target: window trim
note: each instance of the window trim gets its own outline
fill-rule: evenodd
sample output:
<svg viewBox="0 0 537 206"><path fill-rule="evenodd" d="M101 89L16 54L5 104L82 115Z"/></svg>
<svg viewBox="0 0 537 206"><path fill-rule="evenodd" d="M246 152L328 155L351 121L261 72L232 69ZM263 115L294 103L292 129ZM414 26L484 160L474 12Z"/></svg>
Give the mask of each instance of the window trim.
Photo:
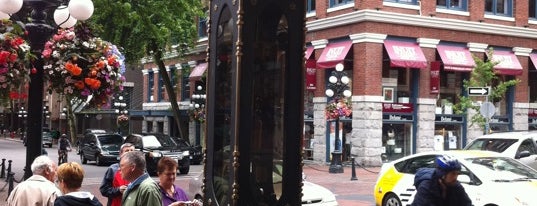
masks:
<svg viewBox="0 0 537 206"><path fill-rule="evenodd" d="M343 7L348 8L348 5L351 4L352 4L353 7L354 5L354 0L342 0L346 2L342 3L338 3L334 2L337 0L329 0L329 10L330 8L334 8Z"/></svg>
<svg viewBox="0 0 537 206"><path fill-rule="evenodd" d="M468 0L461 0L462 6L460 7L448 7L447 5L450 5L451 1L454 1L452 0L446 0L446 5L441 6L440 7L437 3L436 7L437 9L441 9L453 11L462 11L460 12L468 11Z"/></svg>
<svg viewBox="0 0 537 206"><path fill-rule="evenodd" d="M508 4L506 9L507 13L508 14L498 14L496 5L498 0L492 0L492 10L494 11L490 12L485 10L485 18L488 18L495 19L487 16L494 16L509 17L513 17L513 0L504 0L507 1L507 5ZM486 7L486 1L484 6ZM514 21L514 18L513 19Z"/></svg>
<svg viewBox="0 0 537 206"><path fill-rule="evenodd" d="M152 94L153 96L152 92L153 94L154 80L154 73L153 71L149 71L148 73L148 77L147 92L147 102L152 102L151 99Z"/></svg>

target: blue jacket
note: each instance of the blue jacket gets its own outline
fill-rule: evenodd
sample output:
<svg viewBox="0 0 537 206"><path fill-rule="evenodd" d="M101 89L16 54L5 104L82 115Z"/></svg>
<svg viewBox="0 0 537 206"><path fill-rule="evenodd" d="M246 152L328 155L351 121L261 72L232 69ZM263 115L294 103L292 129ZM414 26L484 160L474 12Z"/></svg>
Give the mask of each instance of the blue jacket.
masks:
<svg viewBox="0 0 537 206"><path fill-rule="evenodd" d="M120 188L114 188L113 185L112 186L115 174L119 169L119 163L115 163L115 164L110 165L105 174L99 189L102 195L109 198L108 199L107 206L110 206L113 198L118 196L122 196L122 194L119 189Z"/></svg>
<svg viewBox="0 0 537 206"><path fill-rule="evenodd" d="M411 205L414 206L472 206L471 200L468 196L463 187L459 182L452 186L447 186L446 196L445 199L442 195L442 190L441 186L438 181L442 176L441 172L436 170L435 168L420 168L415 175L414 184L417 190L415 197Z"/></svg>

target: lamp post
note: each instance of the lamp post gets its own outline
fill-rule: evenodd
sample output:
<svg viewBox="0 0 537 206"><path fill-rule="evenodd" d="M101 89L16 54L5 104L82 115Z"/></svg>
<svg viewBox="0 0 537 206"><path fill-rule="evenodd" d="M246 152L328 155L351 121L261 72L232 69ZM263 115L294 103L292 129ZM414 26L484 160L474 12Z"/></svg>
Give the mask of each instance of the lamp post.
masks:
<svg viewBox="0 0 537 206"><path fill-rule="evenodd" d="M47 128L51 125L47 124L47 120L51 119L50 118L50 112L48 106L44 106L43 109L43 126Z"/></svg>
<svg viewBox="0 0 537 206"><path fill-rule="evenodd" d="M328 89L324 92L329 98L333 98L333 101L337 104L341 99L351 97L351 92L349 89L348 84L350 80L347 76L346 72L344 72L344 65L340 63L335 66L335 71L332 71L327 87ZM335 121L335 140L334 151L332 152L332 156L331 163L329 169L329 173L343 173L342 159L342 154L341 147L342 145L339 133L339 122L341 116L344 116L344 114L337 114L334 119Z"/></svg>
<svg viewBox="0 0 537 206"><path fill-rule="evenodd" d="M20 127L19 125L20 130L19 134L21 139L23 139L25 142L26 144L26 139L24 139L26 131L26 118L28 117L28 113L23 106L19 110L18 115L20 122Z"/></svg>
<svg viewBox="0 0 537 206"><path fill-rule="evenodd" d="M78 20L86 20L92 15L94 8L91 0L73 0L69 2L61 0L0 0L0 13L11 15L16 13L24 6L31 10L29 18L21 17L26 14L19 14L19 20L24 20L28 19L28 22L21 22L28 33L28 37L32 52L37 58L33 63L35 70L32 71L30 76L29 93L28 98L32 100L28 102L28 136L26 161L24 179L29 178L32 174L30 167L33 160L41 154L42 146L43 102L44 87L43 83L43 68L44 62L41 56L45 43L49 39L56 29L47 23L47 12L52 9L56 8L53 15L55 23L62 28L68 28L74 26Z"/></svg>
<svg viewBox="0 0 537 206"><path fill-rule="evenodd" d="M195 123L196 135L195 139L196 141L196 145L200 143L201 137L201 127L199 119L201 118L205 118L205 111L204 113L206 98L206 92L203 86L203 81L196 81L195 84L195 90L194 90L190 100L191 100L190 106L193 111L194 111L194 115L197 116ZM199 115L204 115L200 118Z"/></svg>
<svg viewBox="0 0 537 206"><path fill-rule="evenodd" d="M127 108L127 104L124 100L124 99L123 95L119 95L114 103L115 111L115 113L119 115L118 118L123 115L127 116L128 112ZM119 118L118 121L118 126L117 124L119 134L122 134L122 129L120 124L119 123ZM128 120L127 123L128 125Z"/></svg>

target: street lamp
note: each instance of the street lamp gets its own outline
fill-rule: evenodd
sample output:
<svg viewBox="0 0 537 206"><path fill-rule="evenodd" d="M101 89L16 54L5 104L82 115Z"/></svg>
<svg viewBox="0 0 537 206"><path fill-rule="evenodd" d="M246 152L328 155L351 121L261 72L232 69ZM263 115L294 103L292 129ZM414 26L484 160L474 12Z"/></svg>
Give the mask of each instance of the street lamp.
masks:
<svg viewBox="0 0 537 206"><path fill-rule="evenodd" d="M54 19L56 24L63 28L73 27L77 20L85 20L91 17L94 9L93 4L90 0L72 0L68 2L61 0L0 0L0 12L6 14L11 15L17 13L24 5L31 10L29 19L22 16L27 14L20 14L20 20L24 20L28 19L28 22L20 22L21 24L25 23L25 28L27 32L32 52L37 57L33 64L35 68L35 72L31 71L28 98L32 100L28 102L28 136L26 161L24 179L29 178L32 174L30 167L33 160L41 154L42 147L43 101L44 92L43 77L43 68L44 62L41 54L43 50L45 43L51 36L57 28L47 24L46 20L48 11L54 8L57 8L54 13Z"/></svg>
<svg viewBox="0 0 537 206"><path fill-rule="evenodd" d="M115 108L115 113L120 114L128 114L128 110L126 109L127 105L127 103L123 101L124 99L122 95L121 94L115 102L114 101L114 106L116 109Z"/></svg>
<svg viewBox="0 0 537 206"><path fill-rule="evenodd" d="M348 84L350 80L346 73L342 70L344 70L344 65L340 63L336 65L335 70L331 72L331 75L328 80L329 80L325 93L329 98L333 98L333 101L337 104L343 99L351 96L351 92L349 89ZM335 141L334 150L332 153L332 158L331 163L329 169L329 173L343 173L342 160L342 153L341 149L342 145L339 133L339 123L340 117L345 116L344 114L338 114L334 117L335 123Z"/></svg>
<svg viewBox="0 0 537 206"><path fill-rule="evenodd" d="M191 100L190 107L194 109L198 109L203 108L205 107L205 103L206 95L203 87L201 84L201 82L196 82L196 86L191 97Z"/></svg>
<svg viewBox="0 0 537 206"><path fill-rule="evenodd" d="M28 113L23 106L19 110L18 115L20 122L21 123L19 128L20 128L19 134L21 139L24 139L24 136L26 128L26 120ZM25 139L24 141L26 141Z"/></svg>

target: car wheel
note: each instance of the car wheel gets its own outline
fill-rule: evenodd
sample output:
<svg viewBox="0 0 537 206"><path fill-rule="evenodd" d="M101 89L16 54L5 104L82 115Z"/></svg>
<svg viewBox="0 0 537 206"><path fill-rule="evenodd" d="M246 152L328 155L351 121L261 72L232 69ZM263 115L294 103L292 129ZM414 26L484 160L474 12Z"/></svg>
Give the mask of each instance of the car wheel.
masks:
<svg viewBox="0 0 537 206"><path fill-rule="evenodd" d="M394 194L392 193L388 194L387 193L386 197L385 197L382 205L385 206L401 206L402 204L398 197Z"/></svg>
<svg viewBox="0 0 537 206"><path fill-rule="evenodd" d="M80 152L80 156L82 164L87 164L87 160L82 152L81 154Z"/></svg>
<svg viewBox="0 0 537 206"><path fill-rule="evenodd" d="M103 163L99 155L96 155L96 161L95 159L97 166L102 166L103 164Z"/></svg>
<svg viewBox="0 0 537 206"><path fill-rule="evenodd" d="M188 174L189 172L190 167L188 166L189 167L181 168L179 170L181 175L182 174Z"/></svg>

